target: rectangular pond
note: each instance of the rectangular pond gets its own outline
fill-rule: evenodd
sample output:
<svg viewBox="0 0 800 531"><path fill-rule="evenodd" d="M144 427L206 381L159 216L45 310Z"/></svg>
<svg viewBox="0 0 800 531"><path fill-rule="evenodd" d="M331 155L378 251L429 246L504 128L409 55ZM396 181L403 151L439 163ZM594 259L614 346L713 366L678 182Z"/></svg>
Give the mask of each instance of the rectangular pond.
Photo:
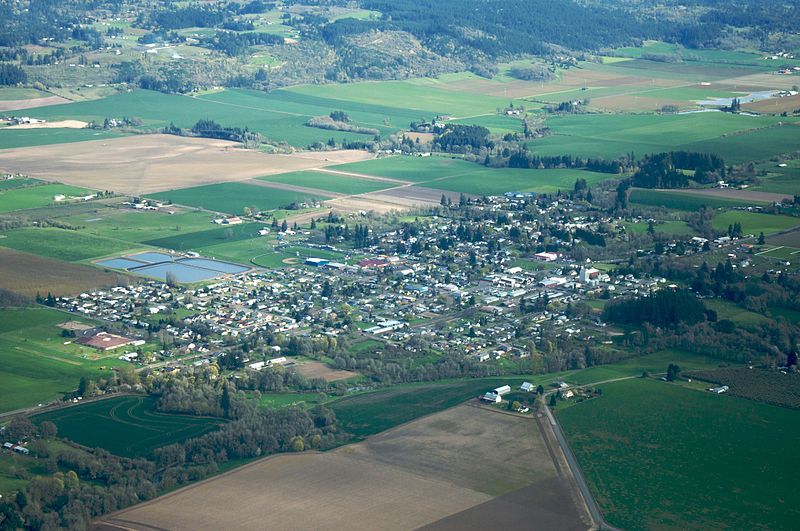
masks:
<svg viewBox="0 0 800 531"><path fill-rule="evenodd" d="M169 254L165 253L155 252L144 252L133 255L127 256L126 258L137 260L148 263L159 263L173 260L173 256Z"/></svg>
<svg viewBox="0 0 800 531"><path fill-rule="evenodd" d="M209 259L201 258L187 258L178 260L179 263L212 270L223 273L230 274L240 273L248 270L249 268L241 265Z"/></svg>
<svg viewBox="0 0 800 531"><path fill-rule="evenodd" d="M156 264L148 265L129 270L132 273L165 280L170 272L178 282L189 283L213 279L220 275L220 272L208 269L200 268L176 262L165 262Z"/></svg>
<svg viewBox="0 0 800 531"><path fill-rule="evenodd" d="M129 269L145 265L148 263L121 257L117 257L119 258L108 259L96 262L97 265L110 268L117 269Z"/></svg>

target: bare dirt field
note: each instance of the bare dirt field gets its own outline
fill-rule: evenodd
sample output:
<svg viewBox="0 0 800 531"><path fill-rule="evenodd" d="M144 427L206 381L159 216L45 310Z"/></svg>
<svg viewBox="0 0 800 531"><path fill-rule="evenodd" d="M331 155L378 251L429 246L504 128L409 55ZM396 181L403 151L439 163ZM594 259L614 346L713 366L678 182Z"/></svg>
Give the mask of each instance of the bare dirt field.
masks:
<svg viewBox="0 0 800 531"><path fill-rule="evenodd" d="M304 377L309 379L320 378L324 379L328 382L347 379L358 376L358 374L350 371L333 369L320 362L307 362L295 366L295 370ZM289 260L295 260L290 263L297 263L297 259L291 258Z"/></svg>
<svg viewBox="0 0 800 531"><path fill-rule="evenodd" d="M64 120L63 121L28 123L9 126L5 129L42 129L61 128L80 129L85 128L89 123L77 120Z"/></svg>
<svg viewBox="0 0 800 531"><path fill-rule="evenodd" d="M771 245L800 248L800 229L768 236L767 243Z"/></svg>
<svg viewBox="0 0 800 531"><path fill-rule="evenodd" d="M0 169L7 171L94 189L111 190L130 195L136 195L205 184L245 180L261 176L314 168L368 159L373 156L366 152L353 150L285 155L272 155L241 149L233 142L158 134L133 136L113 139L0 150Z"/></svg>
<svg viewBox="0 0 800 531"><path fill-rule="evenodd" d="M275 456L106 517L96 524L95 529L125 528L146 530L249 529L304 530L398 529L486 529L486 511L499 519L494 524L516 521L515 528L559 530L587 529L589 524L560 481L536 421L464 405L406 424L361 443L326 453L309 453Z"/></svg>
<svg viewBox="0 0 800 531"><path fill-rule="evenodd" d="M96 268L79 264L72 264L6 248L0 247L0 288L8 289L25 295L34 296L38 293L45 295L49 292L58 295L74 295L90 289L126 285L136 282L132 277L100 270Z"/></svg>
<svg viewBox="0 0 800 531"><path fill-rule="evenodd" d="M742 106L745 110L763 113L774 113L779 114L783 112L787 112L791 113L800 108L800 93L799 95L789 96L781 98L773 98L745 104Z"/></svg>
<svg viewBox="0 0 800 531"><path fill-rule="evenodd" d="M70 103L70 100L57 96L50 96L50 97L16 100L4 100L0 101L0 111L17 110L33 108L59 104Z"/></svg>

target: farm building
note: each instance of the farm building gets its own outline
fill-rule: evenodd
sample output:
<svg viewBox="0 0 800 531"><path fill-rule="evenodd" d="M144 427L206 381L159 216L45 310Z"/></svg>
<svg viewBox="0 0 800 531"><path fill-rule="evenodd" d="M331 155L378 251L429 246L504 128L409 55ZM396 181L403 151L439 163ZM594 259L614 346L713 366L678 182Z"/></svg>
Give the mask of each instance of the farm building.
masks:
<svg viewBox="0 0 800 531"><path fill-rule="evenodd" d="M502 396L511 392L511 389L509 385L504 385L497 388L493 391L496 395Z"/></svg>
<svg viewBox="0 0 800 531"><path fill-rule="evenodd" d="M104 332L100 332L95 335L86 337L82 337L75 342L79 344L89 346L96 349L104 351L108 351L134 343L135 340L121 336Z"/></svg>
<svg viewBox="0 0 800 531"><path fill-rule="evenodd" d="M529 382L525 382L521 385L520 390L526 392L531 392L535 391L535 385Z"/></svg>
<svg viewBox="0 0 800 531"><path fill-rule="evenodd" d="M716 394L721 394L726 392L729 390L729 386L723 385L724 386L713 387L715 388L710 388L709 391Z"/></svg>
<svg viewBox="0 0 800 531"><path fill-rule="evenodd" d="M557 260L558 256L556 253L548 252L535 253L534 257L538 260L549 262Z"/></svg>
<svg viewBox="0 0 800 531"><path fill-rule="evenodd" d="M502 400L501 396L493 392L486 392L481 399L488 402L494 403L498 403L502 402Z"/></svg>

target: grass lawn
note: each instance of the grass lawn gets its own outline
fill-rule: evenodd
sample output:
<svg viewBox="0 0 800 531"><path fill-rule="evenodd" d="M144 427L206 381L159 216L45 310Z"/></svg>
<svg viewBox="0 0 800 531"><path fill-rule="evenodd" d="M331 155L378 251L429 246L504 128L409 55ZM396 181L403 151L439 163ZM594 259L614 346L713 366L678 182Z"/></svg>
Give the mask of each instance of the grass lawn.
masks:
<svg viewBox="0 0 800 531"><path fill-rule="evenodd" d="M359 194L381 190L395 186L391 183L326 173L306 171L258 178L264 181L279 183L350 195Z"/></svg>
<svg viewBox="0 0 800 531"><path fill-rule="evenodd" d="M662 233L675 236L691 235L695 234L694 230L684 221L663 221L665 222L656 223L654 226L656 233ZM623 225L625 226L626 232L637 234L645 234L649 225L645 222L640 222L636 223L632 222L624 222Z"/></svg>
<svg viewBox="0 0 800 531"><path fill-rule="evenodd" d="M118 240L90 235L83 232L49 227L41 228L26 227L0 233L0 246L7 247L44 256L72 262L118 253L138 248L142 246Z"/></svg>
<svg viewBox="0 0 800 531"><path fill-rule="evenodd" d="M60 184L44 184L44 185L21 188L0 189L0 212L7 212L41 207L49 205L54 203L54 196L59 195L63 195L67 198L75 196L84 196L90 193L86 189Z"/></svg>
<svg viewBox="0 0 800 531"><path fill-rule="evenodd" d="M768 234L785 230L800 225L800 218L796 218L787 216L757 213L742 211L728 211L717 215L713 218L712 223L713 228L717 230L727 230L729 224L740 223L744 234L748 234L757 235L761 232Z"/></svg>
<svg viewBox="0 0 800 531"><path fill-rule="evenodd" d="M57 310L38 308L0 310L0 390L0 411L8 411L30 406L60 398L62 394L76 389L81 377L85 375L97 376L101 373L100 366L121 365L114 355L105 359L97 359L93 349L72 344L64 345L65 340L56 325L63 322L81 319Z"/></svg>
<svg viewBox="0 0 800 531"><path fill-rule="evenodd" d="M312 195L298 192L281 190L249 184L231 182L227 183L208 185L161 192L149 195L151 198L162 201L202 208L218 212L233 214L242 214L246 206L259 211L276 209L288 206L288 204L328 198L324 193Z"/></svg>
<svg viewBox="0 0 800 531"><path fill-rule="evenodd" d="M795 411L728 396L715 395L651 379L636 379L604 385L601 397L559 411L558 417L601 508L611 524L626 529L700 528L753 529L791 529L800 517L800 494L792 487L800 473L800 463L786 456L793 455L795 443L800 435L800 415Z"/></svg>
<svg viewBox="0 0 800 531"><path fill-rule="evenodd" d="M32 418L34 422L50 421L56 424L59 437L64 438L88 447L101 447L112 453L125 457L147 457L157 448L202 435L218 427L224 421L220 419L163 413L155 411L156 399L145 396L124 396L91 402L40 414Z"/></svg>

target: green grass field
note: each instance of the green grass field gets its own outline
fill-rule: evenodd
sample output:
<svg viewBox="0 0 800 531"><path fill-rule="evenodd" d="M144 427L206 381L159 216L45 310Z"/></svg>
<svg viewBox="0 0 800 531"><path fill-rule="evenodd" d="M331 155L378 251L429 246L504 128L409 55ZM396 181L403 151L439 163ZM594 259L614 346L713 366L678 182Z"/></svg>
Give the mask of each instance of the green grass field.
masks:
<svg viewBox="0 0 800 531"><path fill-rule="evenodd" d="M788 165L783 168L777 166L776 162L770 162L759 165L758 169L762 169L768 172L766 176L759 176L760 183L750 187L754 190L777 193L800 195L800 160L791 160L784 162Z"/></svg>
<svg viewBox="0 0 800 531"><path fill-rule="evenodd" d="M633 189L628 197L630 202L648 206L663 207L668 209L694 211L704 206L708 208L725 208L742 207L758 205L758 202L707 196L678 191L669 191L642 189Z"/></svg>
<svg viewBox="0 0 800 531"><path fill-rule="evenodd" d="M800 136L800 129L793 125L772 127L780 121L796 123L793 118L739 116L726 113L696 113L679 115L609 114L593 114L558 116L548 119L548 125L553 131L552 135L528 142L530 149L539 155L560 155L567 154L612 159L631 152L638 156L650 153L674 150L711 151L720 154L729 162L739 162L764 158L768 156L795 150Z"/></svg>
<svg viewBox="0 0 800 531"><path fill-rule="evenodd" d="M656 233L662 233L675 236L693 235L695 232L686 222L680 221L664 221L666 222L656 223L654 226ZM631 222L626 222L622 224L625 226L626 232L636 234L643 234L647 232L648 227L648 223L642 222L637 223Z"/></svg>
<svg viewBox="0 0 800 531"><path fill-rule="evenodd" d="M219 419L162 413L155 411L156 400L150 397L140 396L122 396L88 403L44 413L33 417L34 422L52 421L58 427L58 436L88 447L101 447L117 455L125 457L147 457L157 448L196 437L213 430L223 422Z"/></svg>
<svg viewBox="0 0 800 531"><path fill-rule="evenodd" d="M385 189L396 186L390 182L384 182L341 175L309 171L303 171L258 178L260 180L310 188L325 191L350 195L366 193Z"/></svg>
<svg viewBox="0 0 800 531"><path fill-rule="evenodd" d="M758 313L752 312L740 307L734 303L723 299L706 299L702 302L709 309L716 311L718 320L726 319L734 322L741 326L752 327L768 322L768 318Z"/></svg>
<svg viewBox="0 0 800 531"><path fill-rule="evenodd" d="M145 241L146 244L178 251L196 250L204 247L227 243L236 242L253 238L258 238L258 230L268 225L261 223L248 223L226 227L218 227L211 229L174 235L163 238Z"/></svg>
<svg viewBox="0 0 800 531"><path fill-rule="evenodd" d="M678 365L683 369L708 369L717 368L720 364L719 360L677 350L664 350L649 355L634 357L613 364L596 366L574 372L564 377L565 381L579 385L583 385L618 378L633 376L640 376L645 370L651 374L658 374L665 373L669 364L674 363Z"/></svg>
<svg viewBox="0 0 800 531"><path fill-rule="evenodd" d="M67 261L75 262L141 248L143 246L118 240L91 235L84 232L54 228L38 228L26 227L0 233L0 246Z"/></svg>
<svg viewBox="0 0 800 531"><path fill-rule="evenodd" d="M476 195L497 195L507 192L519 191L523 192L552 193L559 191L567 191L573 189L576 179L585 179L589 185L614 177L614 175L581 170L563 169L540 169L488 168L473 163L473 171L467 174L420 183L425 187L443 190L459 192Z"/></svg>
<svg viewBox="0 0 800 531"><path fill-rule="evenodd" d="M65 340L56 325L71 320L83 320L56 310L36 308L30 309L0 310L0 390L0 411L4 412L30 406L60 398L62 394L75 390L81 377L85 375L97 376L101 374L100 366L116 366L122 364L114 357L96 360L83 355L95 353L89 347L80 347L74 344L64 345Z"/></svg>
<svg viewBox="0 0 800 531"><path fill-rule="evenodd" d="M6 179L0 180L0 192L1 192L17 188L27 187L42 184L41 180L30 178L16 178L12 179Z"/></svg>
<svg viewBox="0 0 800 531"><path fill-rule="evenodd" d="M83 227L82 232L97 236L137 243L205 230L210 228L213 215L207 212L193 211L171 215L164 212L146 211L133 211L125 209L108 208L100 211L93 210L89 212L66 216L63 220L74 225Z"/></svg>
<svg viewBox="0 0 800 531"><path fill-rule="evenodd" d="M64 195L68 198L72 196L84 196L90 193L86 189L60 184L45 184L38 186L33 186L22 188L13 188L0 190L0 212L5 212L35 208L46 206L54 203L54 196L59 195Z"/></svg>
<svg viewBox="0 0 800 531"><path fill-rule="evenodd" d="M727 230L729 224L740 223L744 234L752 234L757 236L761 232L768 234L788 229L800 225L800 218L796 218L788 216L765 214L743 211L728 211L719 214L714 217L712 221L712 226L717 230Z"/></svg>
<svg viewBox="0 0 800 531"><path fill-rule="evenodd" d="M2 87L0 90L0 101L15 100L31 99L48 97L50 94L36 89L30 88Z"/></svg>
<svg viewBox="0 0 800 531"><path fill-rule="evenodd" d="M233 214L242 214L245 207L255 208L257 210L271 210L284 207L294 202L302 202L317 199L327 199L325 195L321 193L313 196L299 192L280 190L272 188L249 184L232 182L228 183L200 186L150 194L148 197L162 201L171 201L177 204L207 209L218 212Z"/></svg>
<svg viewBox="0 0 800 531"><path fill-rule="evenodd" d="M367 161L345 164L332 167L334 170L357 173L374 176L385 177L414 182L423 182L443 177L451 177L469 173L479 167L472 163L460 159L445 157L426 157L392 156Z"/></svg>
<svg viewBox="0 0 800 531"><path fill-rule="evenodd" d="M611 524L626 529L686 528L699 529L785 529L793 527L800 516L800 496L792 486L800 471L797 461L786 457L794 454L794 443L800 436L800 415L795 411L728 396L715 395L655 380L634 379L602 386L602 397L560 410L558 417L606 518Z"/></svg>
<svg viewBox="0 0 800 531"><path fill-rule="evenodd" d="M100 131L88 129L56 128L42 128L38 129L0 129L0 149L4 149L56 144L115 138L126 135L117 132L109 131ZM33 114L34 109L28 113Z"/></svg>

